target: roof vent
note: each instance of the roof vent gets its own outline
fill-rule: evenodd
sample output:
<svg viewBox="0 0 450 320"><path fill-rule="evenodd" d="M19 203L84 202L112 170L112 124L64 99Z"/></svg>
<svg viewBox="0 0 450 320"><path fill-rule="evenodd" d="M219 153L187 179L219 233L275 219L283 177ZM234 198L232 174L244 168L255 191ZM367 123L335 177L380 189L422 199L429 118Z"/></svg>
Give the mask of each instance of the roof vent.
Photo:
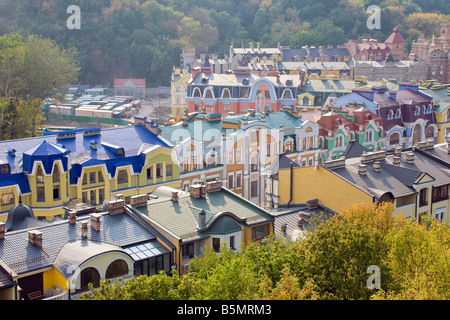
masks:
<svg viewBox="0 0 450 320"><path fill-rule="evenodd" d="M87 238L88 232L88 221L82 221L81 224L81 237L83 238Z"/></svg>
<svg viewBox="0 0 450 320"><path fill-rule="evenodd" d="M414 163L414 159L415 155L413 152L409 152L406 154L406 158L405 159L407 163L412 164Z"/></svg>
<svg viewBox="0 0 450 320"><path fill-rule="evenodd" d="M381 167L381 162L379 161L375 161L373 164L373 169L374 171L379 172Z"/></svg>
<svg viewBox="0 0 450 320"><path fill-rule="evenodd" d="M394 150L394 155L396 156L400 156L400 155L402 151L402 146L397 146Z"/></svg>
<svg viewBox="0 0 450 320"><path fill-rule="evenodd" d="M201 229L205 228L206 224L206 213L204 209L202 209L199 214L199 229Z"/></svg>
<svg viewBox="0 0 450 320"><path fill-rule="evenodd" d="M393 165L400 165L400 156L394 156L393 159Z"/></svg>
<svg viewBox="0 0 450 320"><path fill-rule="evenodd" d="M172 192L171 199L173 202L178 202L178 192Z"/></svg>
<svg viewBox="0 0 450 320"><path fill-rule="evenodd" d="M366 175L367 173L367 165L363 164L359 164L358 169L358 173L361 175Z"/></svg>
<svg viewBox="0 0 450 320"><path fill-rule="evenodd" d="M91 140L90 142L90 146L93 150L97 150L97 141L95 140Z"/></svg>
<svg viewBox="0 0 450 320"><path fill-rule="evenodd" d="M14 157L16 154L16 149L12 148L11 148L9 149L8 150L8 154Z"/></svg>

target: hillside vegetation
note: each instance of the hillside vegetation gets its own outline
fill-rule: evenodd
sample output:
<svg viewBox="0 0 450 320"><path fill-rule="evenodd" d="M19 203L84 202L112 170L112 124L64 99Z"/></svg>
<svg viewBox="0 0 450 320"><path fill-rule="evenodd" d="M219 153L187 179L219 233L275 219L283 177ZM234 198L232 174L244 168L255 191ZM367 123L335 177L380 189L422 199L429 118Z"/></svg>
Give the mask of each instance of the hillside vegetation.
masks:
<svg viewBox="0 0 450 320"><path fill-rule="evenodd" d="M194 1L178 0L72 0L70 4L79 6L81 13L81 29L68 29L66 23L71 14L67 12L68 2L63 0L2 0L0 4L0 35L16 33L26 36L33 34L52 39L65 48L76 47L81 68L80 83L111 85L114 77L126 77L147 78L147 86L169 85L171 68L180 64L181 47L189 45L195 47L198 54L207 51L221 55L227 53L232 42L235 46L248 45L250 41L259 42L265 47L273 47L279 43L293 47L343 44L350 38L376 38L383 42L397 24L409 45L422 34L428 37L439 32L439 23L449 21L450 7L447 0L314 0L198 0ZM366 12L368 5L378 5L381 10L381 29L368 30L366 22L370 14Z"/></svg>

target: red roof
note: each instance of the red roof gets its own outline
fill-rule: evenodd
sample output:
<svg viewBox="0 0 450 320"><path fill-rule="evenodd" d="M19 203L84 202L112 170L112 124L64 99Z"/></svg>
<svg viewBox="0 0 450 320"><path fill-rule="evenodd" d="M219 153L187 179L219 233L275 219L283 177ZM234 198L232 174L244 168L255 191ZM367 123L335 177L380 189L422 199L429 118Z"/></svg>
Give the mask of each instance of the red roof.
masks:
<svg viewBox="0 0 450 320"><path fill-rule="evenodd" d="M114 87L123 87L127 82L131 82L133 84L137 87L145 88L146 87L145 83L145 79L121 79L115 78L114 81Z"/></svg>
<svg viewBox="0 0 450 320"><path fill-rule="evenodd" d="M385 43L405 43L405 41L401 34L400 35L399 28L396 26L394 29L392 34L386 39Z"/></svg>

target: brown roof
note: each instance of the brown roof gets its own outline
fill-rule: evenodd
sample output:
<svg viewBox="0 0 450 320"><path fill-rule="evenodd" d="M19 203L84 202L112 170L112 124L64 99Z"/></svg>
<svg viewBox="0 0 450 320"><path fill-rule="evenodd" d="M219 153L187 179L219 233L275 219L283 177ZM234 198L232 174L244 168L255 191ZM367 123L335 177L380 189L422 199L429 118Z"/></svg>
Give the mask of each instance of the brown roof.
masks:
<svg viewBox="0 0 450 320"><path fill-rule="evenodd" d="M397 26L393 29L393 33L386 39L385 43L405 43L405 41L401 34L400 35L399 29Z"/></svg>

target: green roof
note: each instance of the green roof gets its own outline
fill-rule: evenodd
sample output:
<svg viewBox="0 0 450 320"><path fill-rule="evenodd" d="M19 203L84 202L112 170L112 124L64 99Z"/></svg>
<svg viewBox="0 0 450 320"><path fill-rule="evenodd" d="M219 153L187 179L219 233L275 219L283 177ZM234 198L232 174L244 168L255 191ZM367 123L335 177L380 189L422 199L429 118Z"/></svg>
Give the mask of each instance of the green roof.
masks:
<svg viewBox="0 0 450 320"><path fill-rule="evenodd" d="M160 187L155 190L154 194L158 195L157 199L149 200L147 206L134 208L135 210L149 217L152 221L183 242L194 241L207 238L209 234L220 234L236 232L244 225L255 225L272 221L273 217L270 213L229 190L223 187L218 191L207 193L206 198L201 198L197 199L182 191L166 187ZM199 216L203 209L206 214L206 228L199 231L199 227L200 223ZM170 197L172 191L178 191L178 202L172 201Z"/></svg>

